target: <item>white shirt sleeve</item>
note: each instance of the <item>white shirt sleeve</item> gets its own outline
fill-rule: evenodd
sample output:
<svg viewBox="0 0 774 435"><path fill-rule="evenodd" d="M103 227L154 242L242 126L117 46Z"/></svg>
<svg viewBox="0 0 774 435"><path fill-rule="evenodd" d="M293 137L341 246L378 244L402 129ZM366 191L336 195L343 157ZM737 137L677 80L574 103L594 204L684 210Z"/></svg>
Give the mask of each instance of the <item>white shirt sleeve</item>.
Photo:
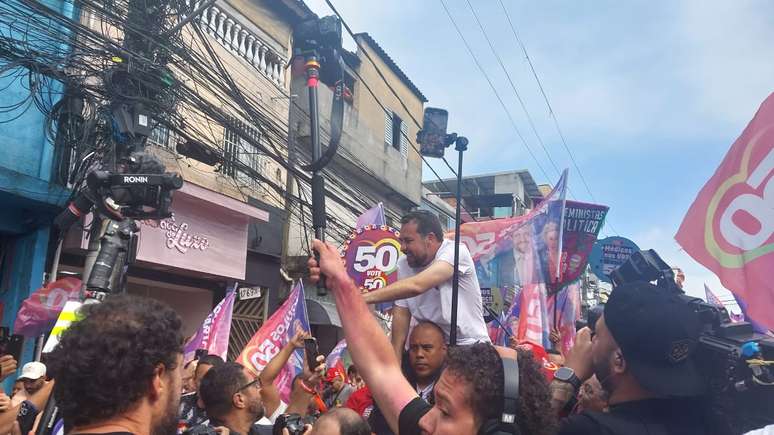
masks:
<svg viewBox="0 0 774 435"><path fill-rule="evenodd" d="M436 256L436 260L445 262L453 266L454 264L454 241L445 241L440 248ZM461 274L469 274L473 266L470 254L467 248L464 244L460 244L459 261L459 265L458 269Z"/></svg>

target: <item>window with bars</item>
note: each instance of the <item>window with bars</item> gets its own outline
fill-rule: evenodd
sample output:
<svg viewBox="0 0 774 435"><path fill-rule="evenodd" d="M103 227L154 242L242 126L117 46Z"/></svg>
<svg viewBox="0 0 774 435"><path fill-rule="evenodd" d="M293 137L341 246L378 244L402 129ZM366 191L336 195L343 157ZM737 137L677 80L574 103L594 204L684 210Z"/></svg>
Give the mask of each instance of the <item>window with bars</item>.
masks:
<svg viewBox="0 0 774 435"><path fill-rule="evenodd" d="M257 188L259 183L255 173L265 175L267 160L266 156L259 151L258 144L262 138L258 129L240 120L232 119L230 124L225 127L223 144L224 160L222 172L228 176L234 177L242 185L252 188Z"/></svg>
<svg viewBox="0 0 774 435"><path fill-rule="evenodd" d="M151 134L147 139L147 144L154 145L164 149L168 149L172 146L171 135L170 130L166 126L157 123L155 127L151 130Z"/></svg>

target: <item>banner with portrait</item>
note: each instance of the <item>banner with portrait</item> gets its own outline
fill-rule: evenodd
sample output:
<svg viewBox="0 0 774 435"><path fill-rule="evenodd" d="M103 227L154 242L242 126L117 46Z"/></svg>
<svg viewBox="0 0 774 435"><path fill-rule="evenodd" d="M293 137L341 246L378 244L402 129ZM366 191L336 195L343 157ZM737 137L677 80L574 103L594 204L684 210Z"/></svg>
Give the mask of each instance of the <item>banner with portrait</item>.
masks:
<svg viewBox="0 0 774 435"><path fill-rule="evenodd" d="M508 329L507 334L551 347L548 339L551 329L566 331L567 337L562 338L563 344L571 341L574 334L575 312L579 313L579 302L569 292L579 292L579 287L574 285L586 268L591 250L603 225L608 210L606 206L565 200L566 170L553 191L527 215L481 222L464 223L461 227L461 240L467 246L473 257L482 294L495 294L500 296L508 309L500 313L489 333L499 342L507 341L499 330Z"/></svg>

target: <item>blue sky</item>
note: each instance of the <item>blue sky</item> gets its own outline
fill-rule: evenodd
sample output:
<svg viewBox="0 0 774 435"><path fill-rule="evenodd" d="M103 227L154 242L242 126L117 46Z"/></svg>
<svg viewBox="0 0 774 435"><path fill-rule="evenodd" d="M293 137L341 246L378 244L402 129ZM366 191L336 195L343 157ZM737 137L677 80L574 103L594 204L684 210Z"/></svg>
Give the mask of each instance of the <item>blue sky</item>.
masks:
<svg viewBox="0 0 774 435"><path fill-rule="evenodd" d="M703 297L704 281L723 299L730 297L715 276L681 251L673 238L689 205L763 101L774 89L774 58L772 54L774 3L762 1L597 1L593 2L549 1L534 2L503 0L518 34L527 49L572 152L597 202L610 206L609 223L602 233L632 238L641 248L655 248L668 263L686 270L688 293ZM355 32L368 31L430 100L428 106L446 108L450 113L449 128L470 138L464 174L527 168L539 183L554 183L559 178L529 124L503 71L484 38L465 0L444 0L546 174L526 150L485 79L466 50L439 0L403 0L389 1L331 0ZM570 167L570 186L576 200L592 201L561 142L536 83L507 22L499 0L470 0L521 96L547 151L560 169ZM332 14L323 0L306 0L318 15ZM441 161L432 163L442 176L449 176ZM431 179L432 173L425 169L423 179Z"/></svg>

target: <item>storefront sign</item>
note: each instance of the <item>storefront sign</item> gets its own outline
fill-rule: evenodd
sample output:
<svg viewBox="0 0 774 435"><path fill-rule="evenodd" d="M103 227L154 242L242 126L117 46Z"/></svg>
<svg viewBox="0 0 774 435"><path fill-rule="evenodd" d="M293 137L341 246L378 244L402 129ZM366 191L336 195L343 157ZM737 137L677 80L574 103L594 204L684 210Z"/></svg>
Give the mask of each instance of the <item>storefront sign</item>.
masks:
<svg viewBox="0 0 774 435"><path fill-rule="evenodd" d="M246 259L248 216L222 207L216 206L185 194L175 196L171 209L173 213L172 217L159 221L148 220L140 222L140 235L137 259L141 261L237 279L244 279Z"/></svg>

